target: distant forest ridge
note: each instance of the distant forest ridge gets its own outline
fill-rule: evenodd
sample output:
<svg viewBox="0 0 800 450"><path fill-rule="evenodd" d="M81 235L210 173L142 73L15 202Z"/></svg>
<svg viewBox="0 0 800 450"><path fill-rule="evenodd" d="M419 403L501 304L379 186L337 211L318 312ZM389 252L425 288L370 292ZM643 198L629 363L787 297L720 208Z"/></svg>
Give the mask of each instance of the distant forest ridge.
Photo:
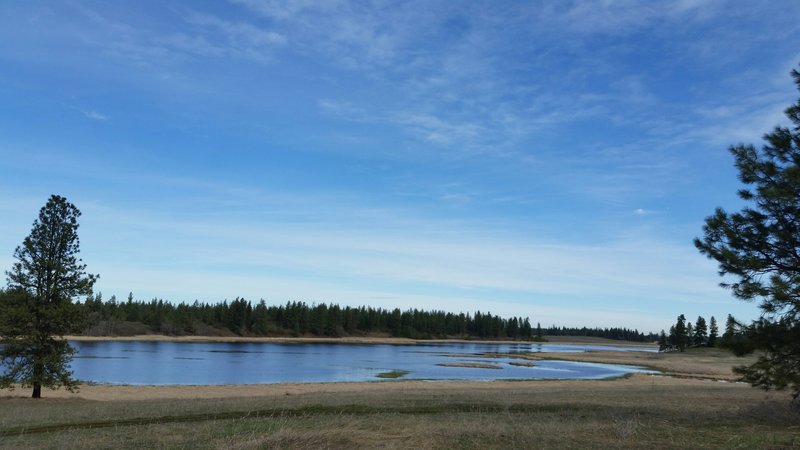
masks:
<svg viewBox="0 0 800 450"><path fill-rule="evenodd" d="M547 336L583 336L642 342L652 342L658 339L657 335L624 328L580 328L532 326L529 317L504 318L490 313L458 314L441 311L408 310L375 308L366 306L354 307L323 303L310 305L304 302L292 301L282 305L268 305L264 300L254 303L241 298L214 304L201 302L175 304L158 298L148 301L134 300L131 293L126 301L119 301L113 296L106 302L100 293L77 305L85 309L87 321L83 334L95 336L124 336L142 334L230 336L271 336L278 337L295 336L336 337L378 335L416 339L476 338L487 339L541 340Z"/></svg>

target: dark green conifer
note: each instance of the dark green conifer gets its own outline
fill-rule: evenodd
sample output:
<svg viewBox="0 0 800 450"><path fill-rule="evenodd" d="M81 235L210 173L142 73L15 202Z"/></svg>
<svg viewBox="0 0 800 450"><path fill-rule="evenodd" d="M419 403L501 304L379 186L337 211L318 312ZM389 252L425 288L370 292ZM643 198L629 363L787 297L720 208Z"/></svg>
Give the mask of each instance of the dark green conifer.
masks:
<svg viewBox="0 0 800 450"><path fill-rule="evenodd" d="M707 344L707 346L712 347L716 346L718 337L718 326L716 320L713 315L710 319L709 334Z"/></svg>
<svg viewBox="0 0 800 450"><path fill-rule="evenodd" d="M68 366L75 351L62 336L81 331L84 323L83 309L71 301L78 296L90 294L97 276L85 273L86 266L79 258L78 218L81 212L63 197L53 194L39 213L38 219L34 221L31 233L14 252L15 263L6 274L8 287L0 300L0 330L3 337L3 347L0 351L0 388L11 388L17 383L33 389L31 397L40 398L42 387L53 388L64 387L71 391L78 387Z"/></svg>
<svg viewBox="0 0 800 450"><path fill-rule="evenodd" d="M741 181L746 186L738 192L740 198L748 205L739 212L729 213L720 208L705 221L703 238L695 239L695 244L701 253L718 262L720 275L736 281L721 283L737 297L746 301L758 301L763 314L761 318L744 328L746 338L732 348L740 354L760 350L760 355L754 365L736 368L744 380L766 389L791 388L796 400L800 394L800 100L784 111L793 125L787 127L778 127L764 136L765 143L760 150L751 145L738 145L730 148ZM793 70L792 75L800 89L800 72ZM731 333L726 329L726 343L731 342Z"/></svg>

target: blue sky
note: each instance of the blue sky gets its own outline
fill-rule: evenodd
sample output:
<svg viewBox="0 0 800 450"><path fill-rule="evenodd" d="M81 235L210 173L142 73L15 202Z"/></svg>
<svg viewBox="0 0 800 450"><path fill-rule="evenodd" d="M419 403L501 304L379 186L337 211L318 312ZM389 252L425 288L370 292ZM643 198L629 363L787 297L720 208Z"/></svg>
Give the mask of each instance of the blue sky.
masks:
<svg viewBox="0 0 800 450"><path fill-rule="evenodd" d="M95 288L108 296L215 302L238 297L282 303L290 300L529 316L543 325L625 326L653 332L669 326L679 314L751 319L759 312L717 286L716 266L693 249L692 240L717 205L736 210L738 182L727 147L740 142L760 144L760 136L786 121L781 112L798 97L788 72L800 62L800 1L647 1L471 2L434 1L344 2L231 0L226 2L2 2L0 13L0 264L7 271L14 251L50 194L64 195L81 210L81 252L90 272L102 275Z"/></svg>

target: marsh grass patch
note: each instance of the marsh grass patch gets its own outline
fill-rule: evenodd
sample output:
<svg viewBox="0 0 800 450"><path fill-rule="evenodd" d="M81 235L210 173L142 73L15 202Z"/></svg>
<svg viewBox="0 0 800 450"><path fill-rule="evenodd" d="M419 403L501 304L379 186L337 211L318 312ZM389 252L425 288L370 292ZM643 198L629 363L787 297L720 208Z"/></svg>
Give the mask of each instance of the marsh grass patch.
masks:
<svg viewBox="0 0 800 450"><path fill-rule="evenodd" d="M457 363L440 363L436 364L437 366L450 367L470 368L487 369L503 369L503 367L499 365L487 363L471 362L461 362Z"/></svg>
<svg viewBox="0 0 800 450"><path fill-rule="evenodd" d="M382 372L375 375L377 378L388 379L396 379L401 378L407 375L412 372L405 370L392 370L390 371Z"/></svg>

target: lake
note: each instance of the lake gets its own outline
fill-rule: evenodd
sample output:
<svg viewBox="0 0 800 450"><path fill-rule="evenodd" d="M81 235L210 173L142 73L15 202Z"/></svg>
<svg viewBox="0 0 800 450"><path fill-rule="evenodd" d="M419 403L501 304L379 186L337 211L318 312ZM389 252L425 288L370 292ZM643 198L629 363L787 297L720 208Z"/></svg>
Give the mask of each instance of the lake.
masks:
<svg viewBox="0 0 800 450"><path fill-rule="evenodd" d="M204 343L137 341L133 342L70 342L79 352L71 365L76 379L99 383L140 385L197 385L381 381L379 374L394 371L408 371L401 379L434 380L572 379L599 379L619 376L630 373L649 371L639 367L562 361L533 361L534 367L511 365L525 360L506 358L482 358L477 354L488 352L580 352L590 350L627 350L654 351L653 347L620 347L593 345L454 343L426 343L414 345L372 344ZM454 367L439 364L489 364L498 368Z"/></svg>

